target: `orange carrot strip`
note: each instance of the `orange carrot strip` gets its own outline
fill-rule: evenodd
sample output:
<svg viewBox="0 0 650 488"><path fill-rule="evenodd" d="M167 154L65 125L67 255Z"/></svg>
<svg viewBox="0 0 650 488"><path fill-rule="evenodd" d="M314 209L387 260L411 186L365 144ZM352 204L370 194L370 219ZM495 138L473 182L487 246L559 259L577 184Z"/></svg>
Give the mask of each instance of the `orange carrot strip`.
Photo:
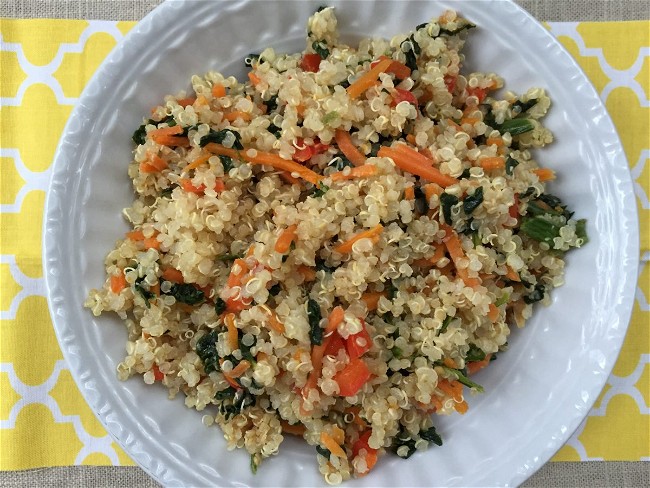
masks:
<svg viewBox="0 0 650 488"><path fill-rule="evenodd" d="M227 121L232 122L238 119L238 118L244 120L242 121L248 122L252 120L252 116L250 113L241 111L234 111L224 115L224 119L229 120Z"/></svg>
<svg viewBox="0 0 650 488"><path fill-rule="evenodd" d="M500 156L495 157L488 157L480 159L479 163L481 167L485 170L492 170L501 169L505 168L505 159Z"/></svg>
<svg viewBox="0 0 650 488"><path fill-rule="evenodd" d="M183 171L186 172L195 169L203 164L208 161L211 156L210 154L199 157L186 166Z"/></svg>
<svg viewBox="0 0 650 488"><path fill-rule="evenodd" d="M323 335L328 336L332 332L337 329L338 325L344 320L344 309L340 306L336 306L330 313L328 317L328 324Z"/></svg>
<svg viewBox="0 0 650 488"><path fill-rule="evenodd" d="M443 379L438 381L437 387L446 394L458 402L463 401L462 390L462 384L455 380L451 381Z"/></svg>
<svg viewBox="0 0 650 488"><path fill-rule="evenodd" d="M202 184L198 187L192 184L191 180L184 178L179 178L179 182L184 191L197 194L198 195L203 195L206 187Z"/></svg>
<svg viewBox="0 0 650 488"><path fill-rule="evenodd" d="M488 317L490 321L494 323L498 320L499 316L499 309L492 303L490 303L489 306Z"/></svg>
<svg viewBox="0 0 650 488"><path fill-rule="evenodd" d="M522 281L519 275L513 268L508 265L506 265L507 272L505 276L510 280L513 281L518 282Z"/></svg>
<svg viewBox="0 0 650 488"><path fill-rule="evenodd" d="M481 281L477 278L469 277L467 268L459 268L458 263L459 260L466 258L464 251L461 244L460 239L454 230L446 224L442 224L442 228L446 231L446 235L442 242L444 243L456 268L458 276L462 279L466 286L473 287L478 286Z"/></svg>
<svg viewBox="0 0 650 488"><path fill-rule="evenodd" d="M247 371L250 367L250 362L247 360L242 360L227 374L232 378L237 378L239 377Z"/></svg>
<svg viewBox="0 0 650 488"><path fill-rule="evenodd" d="M413 145L416 145L416 139L414 134L408 134L406 137L407 142L408 142Z"/></svg>
<svg viewBox="0 0 650 488"><path fill-rule="evenodd" d="M413 174L419 176L424 179L438 184L444 188L458 183L458 180L442 173L438 169L431 166L426 166L419 163L403 153L382 145L378 152L378 156L391 158L398 167L405 171Z"/></svg>
<svg viewBox="0 0 650 488"><path fill-rule="evenodd" d="M335 424L332 428L332 437L335 441L336 443L340 445L344 444L345 438L345 432L341 428L336 425Z"/></svg>
<svg viewBox="0 0 650 488"><path fill-rule="evenodd" d="M333 249L340 254L344 254L352 252L353 244L362 239L367 238L374 240L379 237L379 236L383 230L383 226L380 224L370 229L361 232L357 234L350 239L338 245Z"/></svg>
<svg viewBox="0 0 650 488"><path fill-rule="evenodd" d="M154 236L147 238L145 238L143 242L144 244L144 248L147 249L153 249L160 250L160 242L155 235Z"/></svg>
<svg viewBox="0 0 650 488"><path fill-rule="evenodd" d="M140 163L139 168L140 172L143 173L156 173L160 171L157 168L145 161Z"/></svg>
<svg viewBox="0 0 650 488"><path fill-rule="evenodd" d="M375 66L365 73L349 86L347 88L347 93L351 99L356 99L375 83L381 73L385 72L392 64L392 59L385 59L378 62Z"/></svg>
<svg viewBox="0 0 650 488"><path fill-rule="evenodd" d="M437 246L435 250L434 255L430 258L430 262L435 265L443 258L445 257L445 246Z"/></svg>
<svg viewBox="0 0 650 488"><path fill-rule="evenodd" d="M278 319L277 314L273 311L269 310L269 326L279 334L284 334L285 332L285 327L283 323Z"/></svg>
<svg viewBox="0 0 650 488"><path fill-rule="evenodd" d="M225 88L222 84L218 83L214 84L211 90L212 94L215 98L220 98L226 96L226 90Z"/></svg>
<svg viewBox="0 0 650 488"><path fill-rule="evenodd" d="M246 262L242 259L239 258L234 260L231 272L227 279L226 286L230 288L241 285L242 278L249 272Z"/></svg>
<svg viewBox="0 0 650 488"><path fill-rule="evenodd" d="M443 188L438 185L439 184L434 183L431 183L424 185L424 190L427 201L428 203L434 195L440 196L443 192Z"/></svg>
<svg viewBox="0 0 650 488"><path fill-rule="evenodd" d="M178 270L174 268L165 268L162 273L161 278L167 281L180 284L184 283L184 279L182 273Z"/></svg>
<svg viewBox="0 0 650 488"><path fill-rule="evenodd" d="M296 234L297 224L293 224L288 227L282 231L275 244L275 251L282 254L286 253L290 248L291 244L296 238Z"/></svg>
<svg viewBox="0 0 650 488"><path fill-rule="evenodd" d="M341 447L329 434L325 432L321 432L320 441L322 445L326 448L333 454L341 459L346 458L345 452Z"/></svg>
<svg viewBox="0 0 650 488"><path fill-rule="evenodd" d="M405 188L405 199L410 201L415 199L414 187L412 186L408 186L410 187Z"/></svg>
<svg viewBox="0 0 650 488"><path fill-rule="evenodd" d="M291 160L286 160L275 154L256 151L256 155L249 155L247 150L240 151L233 149L214 143L210 143L205 146L206 149L214 154L227 156L238 159L242 159L252 164L268 165L280 170L298 174L304 179L316 185L323 177L309 169Z"/></svg>
<svg viewBox="0 0 650 488"><path fill-rule="evenodd" d="M233 313L229 313L224 317L224 321L227 328L227 339L229 346L232 351L239 349L238 335L238 331L235 324L235 316Z"/></svg>
<svg viewBox="0 0 650 488"><path fill-rule="evenodd" d="M555 172L551 169L547 168L537 168L539 169L534 169L533 172L534 173L538 176L539 181L543 182L548 181L555 180L556 176Z"/></svg>
<svg viewBox="0 0 650 488"><path fill-rule="evenodd" d="M134 231L127 232L126 235L127 238L134 241L141 241L145 239L145 237L142 230L132 230Z"/></svg>
<svg viewBox="0 0 650 488"><path fill-rule="evenodd" d="M281 171L279 174L280 178L281 178L286 182L292 185L296 184L300 184L300 180L296 178L293 177L290 173L290 172L285 171Z"/></svg>
<svg viewBox="0 0 650 488"><path fill-rule="evenodd" d="M189 146L189 139L186 137L161 135L159 136L152 137L153 140L160 145L173 147L182 146Z"/></svg>
<svg viewBox="0 0 650 488"><path fill-rule="evenodd" d="M127 282L123 270L120 270L119 275L112 275L110 279L110 288L113 293L118 294L127 286Z"/></svg>
<svg viewBox="0 0 650 488"><path fill-rule="evenodd" d="M455 369L457 368L457 366L455 362L452 358L446 357L443 360L444 365L450 368Z"/></svg>
<svg viewBox="0 0 650 488"><path fill-rule="evenodd" d="M251 82L254 86L256 86L261 83L262 79L257 75L253 72L252 71L248 73L248 77Z"/></svg>
<svg viewBox="0 0 650 488"><path fill-rule="evenodd" d="M461 119L461 125L464 124L468 124L472 125L480 121L481 119L474 117L465 117Z"/></svg>
<svg viewBox="0 0 650 488"><path fill-rule="evenodd" d="M161 171L166 168L168 167L168 163L159 156L155 154L149 156L147 163L155 168L157 169L155 170Z"/></svg>
<svg viewBox="0 0 650 488"><path fill-rule="evenodd" d="M429 158L416 150L405 144L396 144L390 148L409 156L414 160L419 163L425 166L433 166L436 162L435 158Z"/></svg>
<svg viewBox="0 0 650 488"><path fill-rule="evenodd" d="M466 401L462 400L463 401L457 402L454 405L455 410L462 415L466 413L468 409L468 405Z"/></svg>
<svg viewBox="0 0 650 488"><path fill-rule="evenodd" d="M242 389L241 385L238 384L228 373L222 372L223 375L225 380L227 381L230 386L236 390L238 390Z"/></svg>
<svg viewBox="0 0 650 488"><path fill-rule="evenodd" d="M504 143L502 137L489 137L486 141L486 145L490 146L491 145L497 145L495 146L500 147L504 146Z"/></svg>
<svg viewBox="0 0 650 488"><path fill-rule="evenodd" d="M377 309L380 298L388 294L384 291L380 292L367 292L361 295L361 300L365 302L368 311L373 311Z"/></svg>
<svg viewBox="0 0 650 488"><path fill-rule="evenodd" d="M344 309L340 306L336 306L330 313L328 320L328 324L324 332L324 338L321 345L315 345L312 349L311 357L312 367L312 371L310 372L306 383L302 390L302 395L307 395L311 389L316 388L318 379L320 377L322 369L322 362L325 350L327 349L334 332L338 326L344 319Z"/></svg>
<svg viewBox="0 0 650 488"><path fill-rule="evenodd" d="M196 100L196 98L190 97L186 98L185 98L177 100L177 102L180 106L185 107L189 105L193 105Z"/></svg>
<svg viewBox="0 0 650 488"><path fill-rule="evenodd" d="M156 137L169 136L180 134L183 132L183 128L178 125L173 126L160 128L150 131L147 135L151 137L154 141Z"/></svg>
<svg viewBox="0 0 650 488"><path fill-rule="evenodd" d="M293 425L284 420L281 420L282 431L289 434L299 436L303 436L306 431L304 424L300 423Z"/></svg>
<svg viewBox="0 0 650 488"><path fill-rule="evenodd" d="M298 266L297 270L303 277L304 281L309 282L315 281L316 277L316 270L312 267L304 265L299 265L301 266Z"/></svg>
<svg viewBox="0 0 650 488"><path fill-rule="evenodd" d="M347 171L341 171L331 174L330 177L333 182L354 179L366 178L375 175L377 172L377 166L370 164L364 164L364 165L353 168Z"/></svg>
<svg viewBox="0 0 650 488"><path fill-rule="evenodd" d="M335 141L339 148L346 158L356 166L360 166L365 164L366 158L357 148L352 142L349 132L340 129L335 131Z"/></svg>
<svg viewBox="0 0 650 488"><path fill-rule="evenodd" d="M468 362L466 365L469 375L473 374L487 366L490 363L491 355L492 354L488 354L483 360L479 361Z"/></svg>

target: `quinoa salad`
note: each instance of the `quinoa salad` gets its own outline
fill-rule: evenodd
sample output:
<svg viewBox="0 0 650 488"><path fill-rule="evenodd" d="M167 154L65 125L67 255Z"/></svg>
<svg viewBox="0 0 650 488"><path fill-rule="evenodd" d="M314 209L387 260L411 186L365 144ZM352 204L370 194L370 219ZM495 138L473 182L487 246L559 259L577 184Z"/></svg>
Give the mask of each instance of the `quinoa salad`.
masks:
<svg viewBox="0 0 650 488"><path fill-rule="evenodd" d="M91 289L85 305L96 315L115 311L127 327L126 356L116 369L121 381L140 374L146 384L163 384L171 399L181 394L187 406L202 412L203 425L219 424L229 449L245 448L254 473L265 458L276 455L285 436L300 436L312 449L320 472L330 485L368 474L384 455L406 457L444 441L434 425L436 415L465 415L468 395L484 391L473 375L506 351L511 328L523 327L538 302L550 305L550 290L563 284L566 251L587 243L586 225L545 187L557 177L553 170L539 166L532 151L552 142L553 136L540 122L552 103L543 89L532 88L522 95L504 90L504 81L497 73L461 73L465 40L476 26L451 10L391 39L363 39L356 48L339 41L334 8L322 7L308 20L305 51L284 55L269 48L246 57L246 81L214 72L191 77L192 91L166 97L134 133L135 153L128 170L137 199L122 212L132 228L105 258L106 279L101 289Z"/></svg>

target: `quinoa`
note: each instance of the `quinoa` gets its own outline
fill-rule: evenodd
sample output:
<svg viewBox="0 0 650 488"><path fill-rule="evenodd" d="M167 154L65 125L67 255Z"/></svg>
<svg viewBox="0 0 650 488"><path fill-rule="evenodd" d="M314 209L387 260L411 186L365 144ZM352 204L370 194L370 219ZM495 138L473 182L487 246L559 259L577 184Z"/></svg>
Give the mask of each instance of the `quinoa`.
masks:
<svg viewBox="0 0 650 488"><path fill-rule="evenodd" d="M187 406L202 412L203 425L220 425L229 449L246 448L254 472L263 459L276 454L285 435L300 435L315 449L319 471L331 485L368 473L386 450L404 458L441 441L431 417L467 411L466 393L483 391L470 377L506 349L510 328L524 326L536 302L550 304L550 290L563 284L564 253L587 242L585 227L546 186L556 173L537 164L532 152L553 141L552 133L539 122L551 105L543 88L494 96L505 81L495 73L461 73L464 40L474 25L451 10L390 40L364 38L356 49L339 41L334 8L321 8L308 21L306 47L302 53L280 54L269 48L244 60L251 69L245 83L217 72L191 78L193 92L168 96L132 136L137 146L128 170L137 199L122 213L133 228L105 258L106 280L101 289L91 291L85 304L96 315L113 310L123 319L128 332L125 357L116 370L121 381L140 374L146 384L162 383L172 399L181 393Z"/></svg>

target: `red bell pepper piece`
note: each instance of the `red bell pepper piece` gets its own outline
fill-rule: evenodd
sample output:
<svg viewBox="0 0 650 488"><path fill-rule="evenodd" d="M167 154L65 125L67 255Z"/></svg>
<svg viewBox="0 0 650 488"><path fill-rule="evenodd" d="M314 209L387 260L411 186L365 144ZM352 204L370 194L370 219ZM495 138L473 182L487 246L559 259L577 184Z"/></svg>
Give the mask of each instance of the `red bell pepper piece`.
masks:
<svg viewBox="0 0 650 488"><path fill-rule="evenodd" d="M300 66L303 71L312 72L318 72L321 60L320 54L312 53L310 54L305 54L302 59Z"/></svg>
<svg viewBox="0 0 650 488"><path fill-rule="evenodd" d="M333 379L338 383L340 390L340 396L344 396L346 397L355 395L370 378L371 374L369 369L365 362L361 359L357 358L355 359L351 359L350 363L342 370L335 375Z"/></svg>
<svg viewBox="0 0 650 488"><path fill-rule="evenodd" d="M368 332L365 327L365 322L362 321L363 329L357 333L349 336L346 340L346 349L351 359L355 359L360 357L371 348L372 340Z"/></svg>

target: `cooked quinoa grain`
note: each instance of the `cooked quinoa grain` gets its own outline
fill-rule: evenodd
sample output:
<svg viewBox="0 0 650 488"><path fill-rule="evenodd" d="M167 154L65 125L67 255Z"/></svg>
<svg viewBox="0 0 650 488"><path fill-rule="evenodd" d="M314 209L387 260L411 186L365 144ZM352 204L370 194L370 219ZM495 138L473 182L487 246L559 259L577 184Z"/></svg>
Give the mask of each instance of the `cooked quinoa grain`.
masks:
<svg viewBox="0 0 650 488"><path fill-rule="evenodd" d="M298 54L280 54L269 48L245 60L250 69L246 83L216 72L191 78L193 92L168 96L132 136L137 146L128 170L137 198L123 213L133 228L105 258L107 278L102 289L91 291L85 305L96 315L113 310L124 320L128 333L126 356L116 369L121 380L140 374L146 384L163 383L172 399L181 392L187 406L202 412L203 425L219 424L230 449L243 448L250 452L253 472L264 458L278 453L284 435L298 435L314 447L319 471L330 485L368 473L386 450L405 458L442 440L433 426L432 414L466 413L466 391L483 391L470 377L506 349L510 327L523 327L536 302L550 304L549 291L563 284L564 253L587 242L584 220L576 220L560 199L545 190L556 174L534 161L533 151L551 142L554 136L539 122L550 107L550 99L540 87L494 99L493 92L504 87L504 80L494 73L461 73L464 39L475 25L451 11L391 40L363 39L356 49L339 42L334 8L322 8L309 19L306 49Z"/></svg>

